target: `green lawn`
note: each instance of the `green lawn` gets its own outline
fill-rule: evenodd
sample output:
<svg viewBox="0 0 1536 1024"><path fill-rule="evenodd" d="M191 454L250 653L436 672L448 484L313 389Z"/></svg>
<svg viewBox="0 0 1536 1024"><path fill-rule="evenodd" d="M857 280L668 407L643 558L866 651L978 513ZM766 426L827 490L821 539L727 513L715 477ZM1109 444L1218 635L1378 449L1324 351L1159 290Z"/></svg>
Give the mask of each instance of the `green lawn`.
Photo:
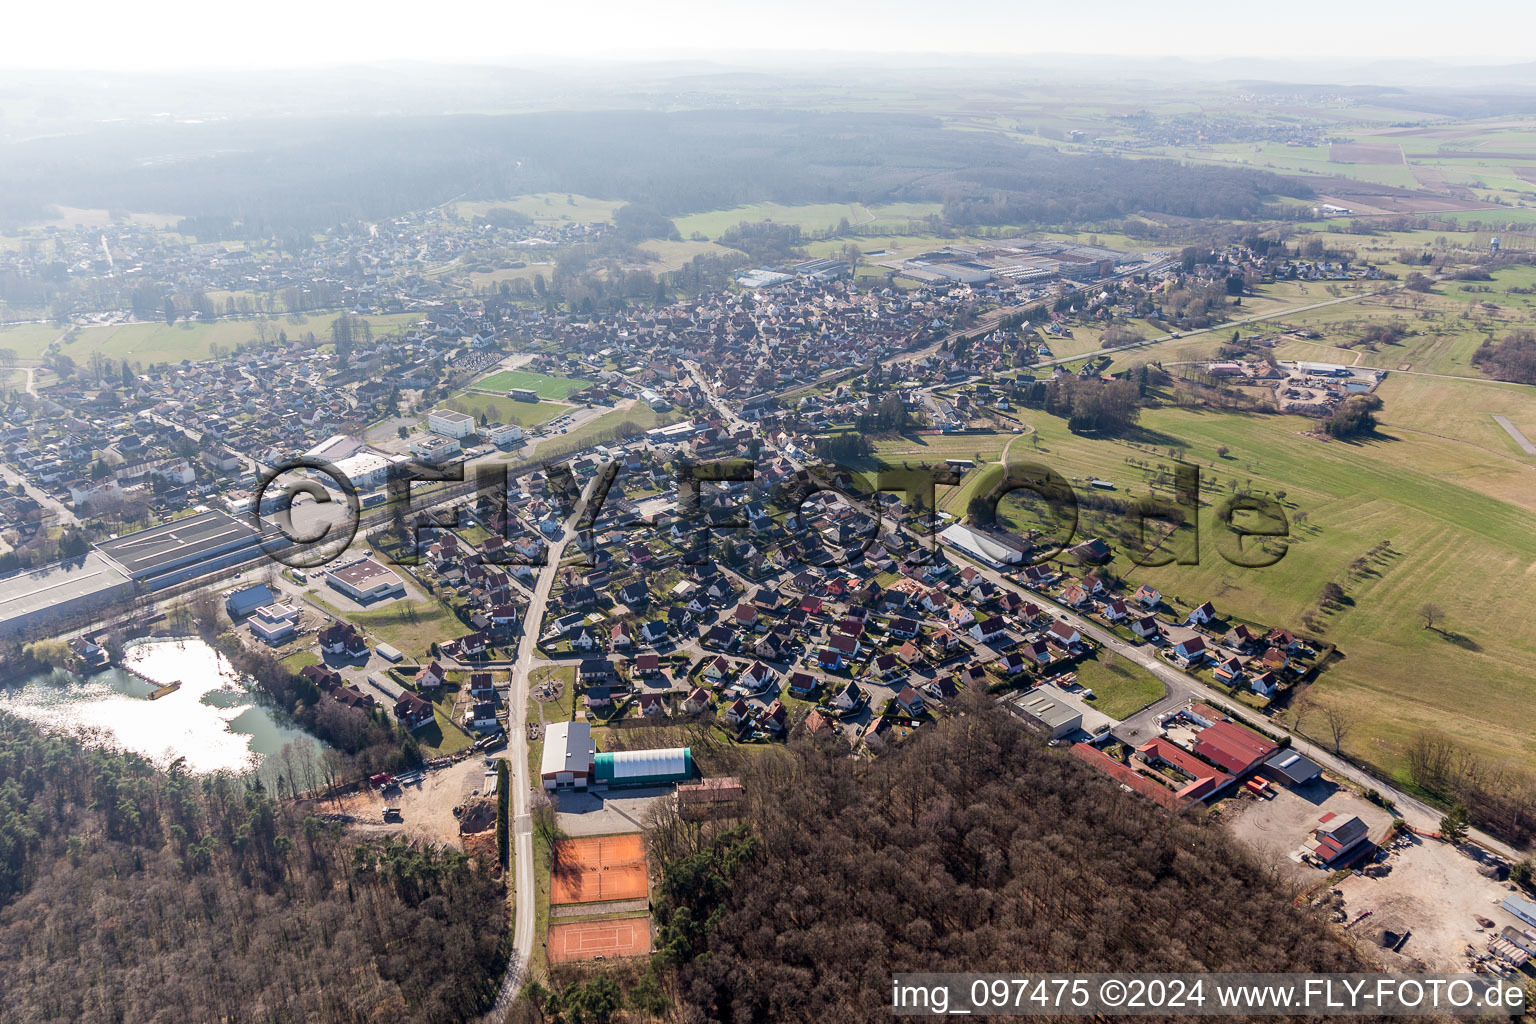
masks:
<svg viewBox="0 0 1536 1024"><path fill-rule="evenodd" d="M282 664L292 672L297 673L307 667L322 664L322 659L312 650L300 650L288 655L282 659Z"/></svg>
<svg viewBox="0 0 1536 1024"><path fill-rule="evenodd" d="M473 745L474 739L453 723L440 707L434 706L434 722L429 725L424 725L413 733L424 754L429 757L447 756L456 753Z"/></svg>
<svg viewBox="0 0 1536 1024"><path fill-rule="evenodd" d="M424 602L398 600L381 609L353 612L343 612L313 594L311 598L338 617L351 622L368 631L377 641L389 644L402 652L407 657L420 661L428 655L432 643L458 637L469 631L448 608L436 599Z"/></svg>
<svg viewBox="0 0 1536 1024"><path fill-rule="evenodd" d="M591 386L591 382L519 370L502 370L476 381L473 387L503 393L512 389L532 389L542 399L566 400L571 394Z"/></svg>
<svg viewBox="0 0 1536 1024"><path fill-rule="evenodd" d="M491 420L530 428L540 425L565 413L571 412L573 407L562 403L543 401L536 403L521 402L504 396L471 391L461 391L444 403L444 407L464 412L478 419L483 413Z"/></svg>
<svg viewBox="0 0 1536 1024"><path fill-rule="evenodd" d="M1093 690L1095 699L1089 703L1095 710L1121 721L1164 696L1165 688L1162 683L1141 667L1126 659L1102 650L1091 659L1084 660L1077 666L1078 684Z"/></svg>

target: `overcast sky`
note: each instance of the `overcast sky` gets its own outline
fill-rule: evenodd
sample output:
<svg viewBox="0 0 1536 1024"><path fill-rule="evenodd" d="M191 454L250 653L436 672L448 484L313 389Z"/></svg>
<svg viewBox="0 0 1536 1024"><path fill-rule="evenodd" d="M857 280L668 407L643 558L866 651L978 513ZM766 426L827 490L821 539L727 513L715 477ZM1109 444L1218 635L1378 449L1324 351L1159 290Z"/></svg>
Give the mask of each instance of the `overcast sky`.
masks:
<svg viewBox="0 0 1536 1024"><path fill-rule="evenodd" d="M462 0L426 4L396 0L271 0L249 5L211 4L203 0L16 0L7 6L0 67L170 71L188 69L328 66L404 59L545 64L573 57L728 57L752 50L785 51L1132 54L1136 55L1391 58L1416 56L1446 61L1516 61L1536 58L1536 37L1528 0L1492 0L1459 7L1434 0L1395 0L1390 4L1354 4L1328 0L1294 0L1280 5L1219 0L1104 0L1090 5L1034 0L974 0L956 5L916 0L771 0L580 0L574 3Z"/></svg>

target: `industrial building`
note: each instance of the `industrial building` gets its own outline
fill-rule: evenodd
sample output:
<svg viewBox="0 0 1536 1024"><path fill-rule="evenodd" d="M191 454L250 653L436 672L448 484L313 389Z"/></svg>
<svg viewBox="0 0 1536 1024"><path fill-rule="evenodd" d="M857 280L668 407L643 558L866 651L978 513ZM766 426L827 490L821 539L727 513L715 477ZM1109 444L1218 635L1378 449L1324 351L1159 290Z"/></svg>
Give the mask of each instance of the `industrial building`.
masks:
<svg viewBox="0 0 1536 1024"><path fill-rule="evenodd" d="M510 425L499 422L495 422L482 427L479 432L480 436L488 443L498 446L503 446L523 441L523 431L520 425Z"/></svg>
<svg viewBox="0 0 1536 1024"><path fill-rule="evenodd" d="M546 790L572 789L585 789L593 780L596 755L589 724L583 721L556 722L546 728L540 768L541 782Z"/></svg>
<svg viewBox="0 0 1536 1024"><path fill-rule="evenodd" d="M393 462L391 459L371 451L359 451L333 464L335 468L359 491L370 490L386 482Z"/></svg>
<svg viewBox="0 0 1536 1024"><path fill-rule="evenodd" d="M1023 563L1029 550L1027 543L1018 538L994 532L985 532L957 523L946 528L938 534L941 541L991 566L1014 565Z"/></svg>
<svg viewBox="0 0 1536 1024"><path fill-rule="evenodd" d="M261 557L263 553L261 536L247 523L218 510L211 510L101 543L97 548L130 579L152 592Z"/></svg>
<svg viewBox="0 0 1536 1024"><path fill-rule="evenodd" d="M434 410L428 413L428 427L433 433L460 441L474 432L475 422L473 418L464 413L453 410Z"/></svg>
<svg viewBox="0 0 1536 1024"><path fill-rule="evenodd" d="M596 782L611 787L654 785L688 781L695 776L690 747L601 753L596 755L595 764Z"/></svg>
<svg viewBox="0 0 1536 1024"><path fill-rule="evenodd" d="M327 584L361 604L404 594L404 584L401 577L372 558L363 558L326 573Z"/></svg>
<svg viewBox="0 0 1536 1024"><path fill-rule="evenodd" d="M1315 762L1305 756L1287 748L1278 751L1267 759L1260 768L1260 773L1275 781L1294 786L1303 785L1322 775L1322 768Z"/></svg>
<svg viewBox="0 0 1536 1024"><path fill-rule="evenodd" d="M127 600L134 594L134 584L119 566L96 551L90 551L82 558L71 559L0 579L0 636L9 637L26 635L78 615L83 616L95 614L114 604Z"/></svg>
<svg viewBox="0 0 1536 1024"><path fill-rule="evenodd" d="M458 440L434 434L414 436L411 441L410 451L426 464L435 465L449 461L460 453L461 447Z"/></svg>
<svg viewBox="0 0 1536 1024"><path fill-rule="evenodd" d="M1019 695L1008 705L1019 715L1043 728L1053 741L1081 730L1082 713L1046 693L1038 686Z"/></svg>
<svg viewBox="0 0 1536 1024"><path fill-rule="evenodd" d="M1133 254L1095 246L1056 241L1013 239L996 242L956 245L920 254L909 259L888 261L880 264L915 280L932 282L949 281L965 284L982 284L996 279L1006 283L1042 283L1058 279L1089 281L1109 276L1121 265L1142 262L1142 258Z"/></svg>
<svg viewBox="0 0 1536 1024"><path fill-rule="evenodd" d="M228 592L225 599L225 610L232 620L245 617L259 608L272 604L278 600L277 594L264 584L254 584Z"/></svg>

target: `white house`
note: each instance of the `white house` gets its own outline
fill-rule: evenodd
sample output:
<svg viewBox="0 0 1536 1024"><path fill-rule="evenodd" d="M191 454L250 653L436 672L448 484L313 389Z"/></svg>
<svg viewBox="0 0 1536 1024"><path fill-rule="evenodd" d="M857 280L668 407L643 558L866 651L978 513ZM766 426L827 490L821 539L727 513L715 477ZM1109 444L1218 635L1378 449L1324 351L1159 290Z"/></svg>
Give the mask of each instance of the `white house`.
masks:
<svg viewBox="0 0 1536 1024"><path fill-rule="evenodd" d="M1216 613L1212 604L1207 601L1191 611L1186 618L1186 623L1190 625L1200 625L1207 624L1215 619Z"/></svg>

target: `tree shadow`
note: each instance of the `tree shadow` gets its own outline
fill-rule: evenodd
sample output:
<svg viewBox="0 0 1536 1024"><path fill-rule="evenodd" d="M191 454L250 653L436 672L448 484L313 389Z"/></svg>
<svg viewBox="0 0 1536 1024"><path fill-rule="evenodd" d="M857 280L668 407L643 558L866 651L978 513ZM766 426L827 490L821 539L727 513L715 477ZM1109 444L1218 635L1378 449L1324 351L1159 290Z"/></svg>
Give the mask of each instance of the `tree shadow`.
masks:
<svg viewBox="0 0 1536 1024"><path fill-rule="evenodd" d="M1483 650L1480 644L1464 634L1454 631L1445 630L1438 627L1428 627L1434 632L1440 634L1441 638L1465 650L1473 652L1479 652Z"/></svg>

